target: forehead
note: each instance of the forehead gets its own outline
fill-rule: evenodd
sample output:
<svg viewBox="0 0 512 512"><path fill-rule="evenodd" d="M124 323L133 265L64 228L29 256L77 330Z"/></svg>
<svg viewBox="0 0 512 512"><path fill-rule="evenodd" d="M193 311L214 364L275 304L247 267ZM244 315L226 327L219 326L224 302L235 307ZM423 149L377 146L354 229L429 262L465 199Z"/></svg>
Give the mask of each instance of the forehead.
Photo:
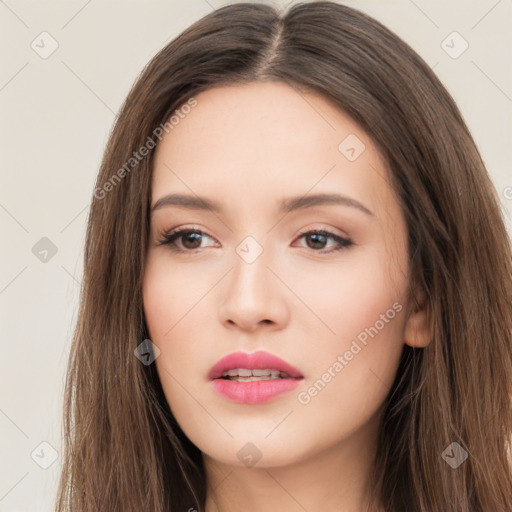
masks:
<svg viewBox="0 0 512 512"><path fill-rule="evenodd" d="M387 183L385 166L378 151L370 138L353 120L320 95L301 92L281 82L258 82L244 85L218 87L202 92L195 97L197 105L187 111L158 144L155 157L152 190L153 204L162 195L175 192L222 198L227 202L261 206L266 201L292 196L334 191L352 196L371 209L376 209L378 200L390 201L392 193Z"/></svg>

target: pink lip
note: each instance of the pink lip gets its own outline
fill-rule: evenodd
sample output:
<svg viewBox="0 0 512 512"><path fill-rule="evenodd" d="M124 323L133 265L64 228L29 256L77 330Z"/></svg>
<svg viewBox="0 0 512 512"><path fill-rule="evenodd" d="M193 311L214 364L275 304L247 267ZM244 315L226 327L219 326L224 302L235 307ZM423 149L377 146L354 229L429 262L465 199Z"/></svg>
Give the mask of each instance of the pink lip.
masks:
<svg viewBox="0 0 512 512"><path fill-rule="evenodd" d="M252 353L238 352L232 353L219 360L211 369L208 376L214 388L218 393L231 400L238 403L254 404L267 402L278 395L296 388L303 377L299 370L276 356L264 351L260 351ZM222 379L222 373L228 370L237 368L258 369L274 369L288 374L289 378L248 382L240 382Z"/></svg>
<svg viewBox="0 0 512 512"><path fill-rule="evenodd" d="M210 380L216 379L222 377L222 373L228 370L239 368L256 369L273 369L281 371L294 378L302 378L303 376L300 371L278 357L264 351L258 351L253 353L237 352L232 353L220 359L211 369L209 375Z"/></svg>

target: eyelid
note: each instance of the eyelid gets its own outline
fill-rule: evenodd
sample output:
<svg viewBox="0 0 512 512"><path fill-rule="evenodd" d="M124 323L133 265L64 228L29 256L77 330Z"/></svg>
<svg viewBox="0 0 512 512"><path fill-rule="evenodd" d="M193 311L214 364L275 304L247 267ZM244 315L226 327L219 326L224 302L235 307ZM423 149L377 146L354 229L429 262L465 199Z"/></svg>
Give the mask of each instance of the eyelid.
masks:
<svg viewBox="0 0 512 512"><path fill-rule="evenodd" d="M181 227L174 228L170 230L164 230L160 235L161 237L158 242L158 245L171 245L175 242L170 240L171 239L178 240L186 234L191 232L199 234L210 238L215 241L215 238L210 235L203 230L198 227L190 226ZM201 248L189 250L175 248L171 250L173 250L176 252L184 252L193 253Z"/></svg>
<svg viewBox="0 0 512 512"><path fill-rule="evenodd" d="M350 236L346 233L338 229L341 233L334 232L335 228L325 225L321 226L323 227L304 228L298 231L298 237L307 233L316 232L327 232L339 237L342 238L350 239Z"/></svg>

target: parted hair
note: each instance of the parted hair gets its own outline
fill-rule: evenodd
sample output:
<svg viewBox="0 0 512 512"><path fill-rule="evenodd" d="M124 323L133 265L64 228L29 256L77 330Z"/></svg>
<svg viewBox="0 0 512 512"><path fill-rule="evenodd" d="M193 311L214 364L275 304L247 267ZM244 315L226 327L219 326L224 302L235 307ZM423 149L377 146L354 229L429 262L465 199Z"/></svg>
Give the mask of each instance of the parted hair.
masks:
<svg viewBox="0 0 512 512"><path fill-rule="evenodd" d="M511 244L495 189L456 103L423 59L407 44L378 21L357 10L331 1L296 3L285 9L257 3L237 3L217 9L190 26L155 55L139 76L121 108L106 147L96 183L100 190L149 138L156 143L155 130L198 93L219 86L265 81L282 81L299 91L320 94L346 113L371 137L389 169L389 179L407 221L410 279L424 291L431 341L424 349L404 346L395 381L385 400L375 462L372 469L368 511L380 503L390 512L510 512L512 508L511 438L512 434L512 269ZM204 511L207 486L201 451L188 440L170 412L154 364L145 366L134 355L135 348L149 336L143 309L142 289L150 222L153 150L105 194L92 196L86 233L80 307L72 341L65 384L63 426L65 447L55 512L159 512ZM469 457L455 470L440 455L455 441Z"/></svg>

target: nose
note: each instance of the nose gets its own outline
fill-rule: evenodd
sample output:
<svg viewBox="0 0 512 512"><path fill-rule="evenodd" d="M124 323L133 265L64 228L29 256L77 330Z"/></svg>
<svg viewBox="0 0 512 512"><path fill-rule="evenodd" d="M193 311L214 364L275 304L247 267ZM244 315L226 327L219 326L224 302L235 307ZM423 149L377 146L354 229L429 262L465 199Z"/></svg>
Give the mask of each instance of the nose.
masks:
<svg viewBox="0 0 512 512"><path fill-rule="evenodd" d="M280 329L288 322L289 312L286 301L286 288L277 276L277 272L265 250L254 261L249 262L235 252L233 260L233 268L227 277L221 292L222 296L219 312L221 322L228 327L237 327L243 330L251 332L261 328L272 329Z"/></svg>

